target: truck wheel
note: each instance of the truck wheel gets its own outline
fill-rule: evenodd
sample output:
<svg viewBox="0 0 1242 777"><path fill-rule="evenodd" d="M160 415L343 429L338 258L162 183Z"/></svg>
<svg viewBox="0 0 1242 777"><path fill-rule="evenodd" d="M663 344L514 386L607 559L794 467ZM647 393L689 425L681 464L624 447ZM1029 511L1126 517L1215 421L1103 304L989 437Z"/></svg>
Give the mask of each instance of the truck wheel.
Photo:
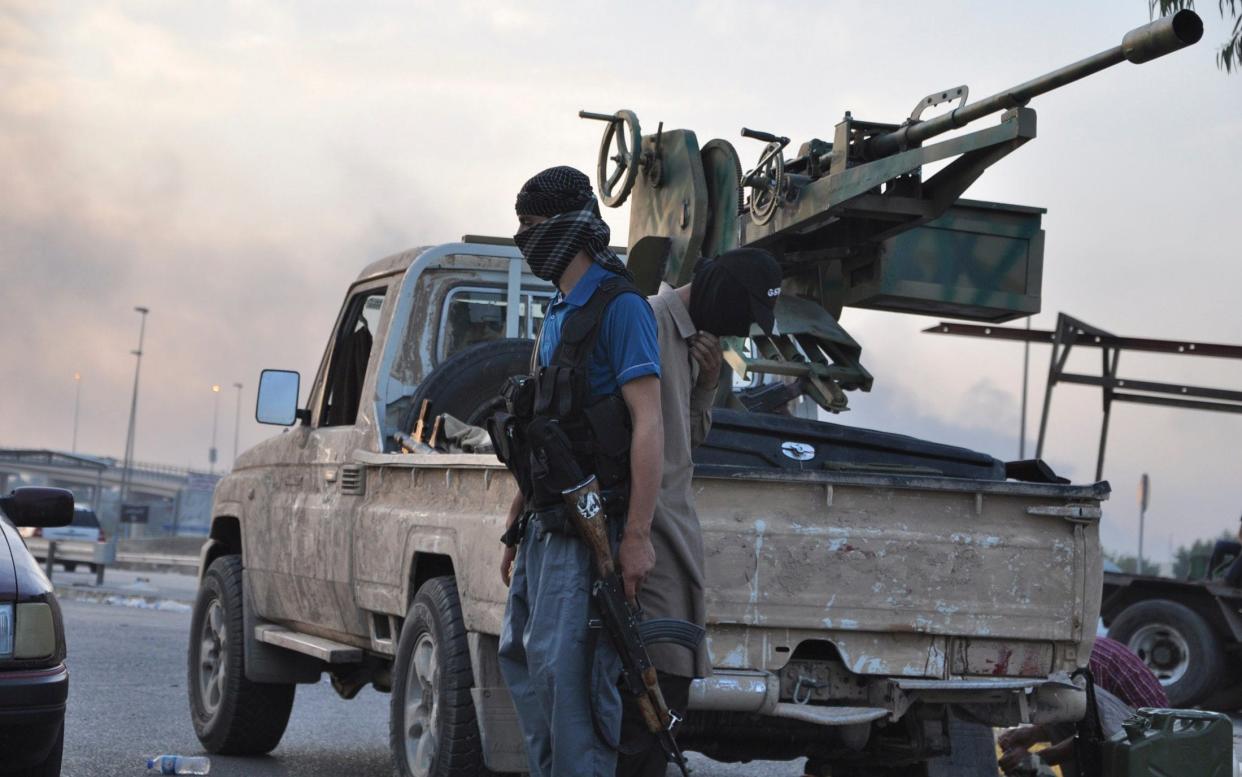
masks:
<svg viewBox="0 0 1242 777"><path fill-rule="evenodd" d="M501 339L474 344L450 356L424 378L414 394L411 409L404 422L405 432L414 429L423 400L429 401L427 419L428 424L436 415L447 413L471 425L481 426L491 414L501 406L500 393L504 381L513 374L528 374L533 341L522 339Z"/></svg>
<svg viewBox="0 0 1242 777"><path fill-rule="evenodd" d="M481 750L481 741L470 691L473 679L465 629L456 584L451 576L431 578L420 588L404 622L398 643L393 678L390 713L390 747L398 777L473 777L486 775Z"/></svg>
<svg viewBox="0 0 1242 777"><path fill-rule="evenodd" d="M1170 600L1157 599L1137 603L1125 609L1114 619L1109 632L1109 637L1125 644L1146 663L1163 685L1172 707L1179 708L1194 706L1202 701L1215 689L1224 667L1224 658L1219 639L1205 620L1186 606Z"/></svg>
<svg viewBox="0 0 1242 777"><path fill-rule="evenodd" d="M72 573L76 571L77 566L77 562L63 562L62 564L64 571L68 573Z"/></svg>
<svg viewBox="0 0 1242 777"><path fill-rule="evenodd" d="M296 685L252 683L244 675L244 647L242 565L239 555L226 555L215 560L208 569L198 593L192 613L188 658L188 690L192 721L197 737L208 752L222 754L251 755L265 754L275 748L284 733L291 711Z"/></svg>

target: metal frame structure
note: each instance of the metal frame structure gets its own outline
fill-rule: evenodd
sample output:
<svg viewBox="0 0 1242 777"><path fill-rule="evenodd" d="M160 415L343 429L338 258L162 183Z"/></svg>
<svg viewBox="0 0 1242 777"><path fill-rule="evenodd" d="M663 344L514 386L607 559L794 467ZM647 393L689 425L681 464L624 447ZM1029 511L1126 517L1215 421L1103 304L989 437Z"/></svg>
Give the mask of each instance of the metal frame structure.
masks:
<svg viewBox="0 0 1242 777"><path fill-rule="evenodd" d="M1061 312L1055 330L1036 330L943 322L923 332L1053 345L1052 350L1035 457L1042 457L1053 387L1058 383L1096 386L1102 389L1103 412L1095 480L1102 480L1106 445L1113 401L1221 412L1242 413L1242 391L1192 386L1186 384L1127 379L1117 376L1120 353L1126 351L1236 359L1242 360L1242 346L1221 344L1117 336ZM1101 374L1097 376L1065 371L1069 356L1075 345L1101 349Z"/></svg>

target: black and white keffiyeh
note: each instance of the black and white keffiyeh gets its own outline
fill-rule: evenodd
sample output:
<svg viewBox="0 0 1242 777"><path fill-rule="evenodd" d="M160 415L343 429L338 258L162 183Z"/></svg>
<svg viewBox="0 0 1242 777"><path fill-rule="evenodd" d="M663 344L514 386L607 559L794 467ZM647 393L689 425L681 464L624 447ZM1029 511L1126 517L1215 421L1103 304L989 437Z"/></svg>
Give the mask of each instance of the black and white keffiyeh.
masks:
<svg viewBox="0 0 1242 777"><path fill-rule="evenodd" d="M516 199L515 209L518 215L550 217L563 213L585 209L595 199L589 178L579 170L568 166L556 166L544 170L526 181Z"/></svg>
<svg viewBox="0 0 1242 777"><path fill-rule="evenodd" d="M608 246L610 231L606 223L590 209L558 214L526 229L514 236L514 240L536 276L555 283L579 251L584 251L597 263L611 271L629 278L629 273L622 261Z"/></svg>
<svg viewBox="0 0 1242 777"><path fill-rule="evenodd" d="M536 277L556 283L578 251L584 251L597 263L609 270L629 278L630 274L620 259L609 247L610 229L600 216L597 202L586 175L571 167L557 166L543 171L526 182L517 197L516 208L518 215L544 216L546 220L525 229L513 237Z"/></svg>

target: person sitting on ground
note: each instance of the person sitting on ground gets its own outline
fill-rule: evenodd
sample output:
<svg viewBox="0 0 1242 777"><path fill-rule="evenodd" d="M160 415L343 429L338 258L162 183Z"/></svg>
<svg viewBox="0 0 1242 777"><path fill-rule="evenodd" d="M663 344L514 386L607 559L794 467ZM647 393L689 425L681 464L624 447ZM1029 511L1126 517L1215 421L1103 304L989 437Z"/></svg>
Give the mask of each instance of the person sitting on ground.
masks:
<svg viewBox="0 0 1242 777"><path fill-rule="evenodd" d="M1208 564L1207 572L1209 579L1218 567L1231 557L1234 559L1221 579L1229 585L1235 587L1242 587L1242 526L1240 524L1237 535L1238 541L1224 540L1217 540Z"/></svg>
<svg viewBox="0 0 1242 777"><path fill-rule="evenodd" d="M1105 738L1121 730L1122 723L1132 715L1136 709L1146 707L1162 708L1168 706L1168 699L1162 686L1143 661L1120 642L1100 636L1095 642L1089 661L1089 668L1094 678L1097 711ZM1057 723L1011 729L1000 736L998 741L1003 753L998 763L1006 774L1012 774L1024 764L1029 764L1030 748L1041 741L1051 743L1050 747L1036 754L1039 760L1051 766L1060 765L1066 777L1077 777L1078 773L1074 765L1074 743L1076 723Z"/></svg>

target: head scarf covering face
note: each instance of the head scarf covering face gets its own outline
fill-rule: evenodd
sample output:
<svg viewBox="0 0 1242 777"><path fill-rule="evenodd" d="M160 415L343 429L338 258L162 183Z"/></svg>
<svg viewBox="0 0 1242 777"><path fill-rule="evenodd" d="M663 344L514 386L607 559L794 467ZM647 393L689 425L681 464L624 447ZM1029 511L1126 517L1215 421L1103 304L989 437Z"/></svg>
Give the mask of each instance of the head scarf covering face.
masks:
<svg viewBox="0 0 1242 777"><path fill-rule="evenodd" d="M611 230L600 217L598 207L587 176L574 168L560 166L545 170L527 181L517 196L516 209L518 215L545 216L546 220L520 231L513 238L537 278L556 283L577 253L584 251L592 260L613 272L629 277L629 272L619 258L608 246Z"/></svg>

